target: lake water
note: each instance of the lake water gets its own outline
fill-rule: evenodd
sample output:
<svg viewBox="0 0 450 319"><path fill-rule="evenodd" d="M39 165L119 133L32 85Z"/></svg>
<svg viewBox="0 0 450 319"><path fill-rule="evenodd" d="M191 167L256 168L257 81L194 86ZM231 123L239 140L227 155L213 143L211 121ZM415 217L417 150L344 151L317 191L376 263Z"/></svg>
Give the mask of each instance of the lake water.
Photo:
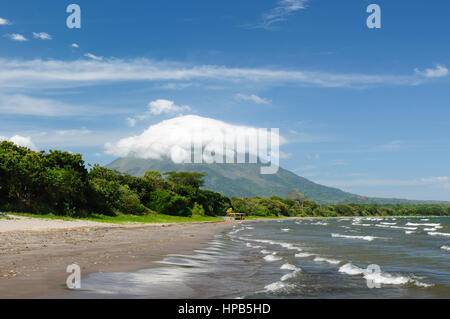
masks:
<svg viewBox="0 0 450 319"><path fill-rule="evenodd" d="M450 298L450 217L400 218L391 218L288 219L290 220L247 222L236 226L231 230L218 235L205 249L195 251L193 255L169 255L160 262L162 267L128 273L93 274L82 280L83 291L72 292L69 297L80 298Z"/></svg>

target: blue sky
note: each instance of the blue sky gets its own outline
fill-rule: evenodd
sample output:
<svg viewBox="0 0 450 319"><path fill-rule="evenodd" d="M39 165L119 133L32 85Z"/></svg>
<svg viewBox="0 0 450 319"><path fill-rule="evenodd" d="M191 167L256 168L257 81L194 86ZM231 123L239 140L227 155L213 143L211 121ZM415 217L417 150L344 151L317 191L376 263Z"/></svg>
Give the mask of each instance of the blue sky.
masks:
<svg viewBox="0 0 450 319"><path fill-rule="evenodd" d="M105 145L126 137L139 135L150 126L183 114L192 114L236 125L267 128L276 127L288 142L283 147L282 166L312 180L363 195L417 199L450 200L449 88L450 46L448 39L450 3L446 1L364 0L334 1L330 0L190 1L162 1L74 0L70 1L17 0L0 2L0 136L7 140L15 137L32 143L36 149L56 148L82 153L89 163L107 164L116 157L106 153ZM66 7L71 3L78 3L82 10L82 28L78 30L66 28ZM366 8L371 3L379 4L382 11L382 29L372 30L366 27ZM160 112L151 109L150 104L159 100L174 102Z"/></svg>

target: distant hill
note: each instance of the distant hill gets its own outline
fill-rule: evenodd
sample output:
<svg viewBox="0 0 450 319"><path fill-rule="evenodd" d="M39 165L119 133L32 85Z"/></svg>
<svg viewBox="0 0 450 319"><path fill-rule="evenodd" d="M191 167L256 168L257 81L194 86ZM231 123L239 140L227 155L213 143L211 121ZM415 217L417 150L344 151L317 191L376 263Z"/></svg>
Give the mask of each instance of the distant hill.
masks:
<svg viewBox="0 0 450 319"><path fill-rule="evenodd" d="M204 188L219 192L230 197L266 197L275 196L286 197L289 191L294 189L303 193L310 199L322 204L355 203L367 204L371 203L376 204L411 204L432 203L434 202L415 201L400 199L373 198L361 196L345 192L339 189L321 185L299 176L287 170L280 168L278 173L273 175L261 175L260 170L261 164L177 164L168 159L162 160L158 160L130 158L120 158L107 165L106 167L136 176L143 176L146 171L155 170L160 172L177 171L202 172L207 173Z"/></svg>

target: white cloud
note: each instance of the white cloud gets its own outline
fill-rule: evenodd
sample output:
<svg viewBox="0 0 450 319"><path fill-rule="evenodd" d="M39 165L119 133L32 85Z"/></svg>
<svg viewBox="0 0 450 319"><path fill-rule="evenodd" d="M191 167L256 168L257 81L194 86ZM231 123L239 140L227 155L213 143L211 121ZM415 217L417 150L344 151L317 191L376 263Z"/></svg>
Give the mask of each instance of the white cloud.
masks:
<svg viewBox="0 0 450 319"><path fill-rule="evenodd" d="M270 104L271 102L270 100L263 98L260 97L254 94L248 95L242 94L240 93L235 95L236 99L242 101L249 101L253 102L257 104Z"/></svg>
<svg viewBox="0 0 450 319"><path fill-rule="evenodd" d="M0 137L0 141L7 141L12 142L17 145L19 146L26 147L33 150L37 150L37 149L33 142L32 142L30 137L26 137L18 135L16 135L9 138L1 136Z"/></svg>
<svg viewBox="0 0 450 319"><path fill-rule="evenodd" d="M11 34L7 35L11 40L19 42L24 42L29 40L23 36L23 35L15 33L16 34Z"/></svg>
<svg viewBox="0 0 450 319"><path fill-rule="evenodd" d="M170 82L177 81L202 81L211 84L228 82L234 85L250 84L271 85L290 84L307 86L328 87L362 87L382 85L415 85L426 81L424 77L413 75L408 76L384 75L346 74L337 74L322 72L305 72L300 70L267 68L230 68L225 66L207 65L195 65L172 62L163 62L144 59L127 60L113 59L103 59L92 55L90 60L63 61L59 60L13 60L0 58L0 86L17 88L70 87L103 84L110 82L137 81Z"/></svg>
<svg viewBox="0 0 450 319"><path fill-rule="evenodd" d="M277 0L277 6L268 12L263 15L263 22L255 27L265 28L266 29L270 29L275 23L286 21L289 16L298 11L306 8L306 4L308 0Z"/></svg>
<svg viewBox="0 0 450 319"><path fill-rule="evenodd" d="M85 135L90 135L93 133L92 131L85 128L81 128L83 129L62 130L59 130L55 132L57 135L66 137L73 136L80 137L78 136Z"/></svg>
<svg viewBox="0 0 450 319"><path fill-rule="evenodd" d="M435 69L427 69L423 71L420 71L420 70L416 68L415 70L416 74L423 76L427 78L438 78L447 76L449 74L449 70L445 67L440 65L437 65Z"/></svg>
<svg viewBox="0 0 450 319"><path fill-rule="evenodd" d="M71 47L75 48L79 48L79 45L77 43L73 43L72 42Z"/></svg>
<svg viewBox="0 0 450 319"><path fill-rule="evenodd" d="M96 61L102 61L103 59L103 57L97 56L93 54L89 53L85 53L87 54L84 54L84 56Z"/></svg>
<svg viewBox="0 0 450 319"><path fill-rule="evenodd" d="M128 117L127 120L127 122L130 127L134 127L136 124L137 120L134 118L132 118Z"/></svg>
<svg viewBox="0 0 450 319"><path fill-rule="evenodd" d="M440 176L438 177L432 177L424 178L420 179L421 182L426 183L437 183L446 182L450 180L449 177L445 176Z"/></svg>
<svg viewBox="0 0 450 319"><path fill-rule="evenodd" d="M52 36L50 34L43 32L38 33L34 32L33 31L33 36L35 39L48 40L52 40Z"/></svg>
<svg viewBox="0 0 450 319"><path fill-rule="evenodd" d="M149 105L149 110L152 115L168 114L172 113L181 113L185 111L190 111L191 109L190 107L186 105L182 106L178 106L172 101L162 99L158 99L158 100L150 102Z"/></svg>
<svg viewBox="0 0 450 319"><path fill-rule="evenodd" d="M0 25L10 25L11 23L10 21L4 18L1 18L0 16Z"/></svg>
<svg viewBox="0 0 450 319"><path fill-rule="evenodd" d="M121 139L114 143L108 143L105 145L107 154L119 157L134 157L148 159L160 159L166 156L172 158L175 162L180 162L191 154L191 149L192 145L200 145L207 151L214 151L219 155L223 154L223 146L225 142L227 146L227 150L235 150L233 139L245 137L257 138L259 131L257 128L226 123L218 120L192 115L188 115L166 120L151 126L140 135ZM274 132L271 132L271 139L274 141L279 140L279 145L286 143L285 139ZM211 159L203 157L207 161Z"/></svg>
<svg viewBox="0 0 450 319"><path fill-rule="evenodd" d="M47 116L51 117L58 116L67 116L79 113L83 111L81 108L74 107L58 101L49 99L35 98L23 95L0 95L0 112L4 114L29 115L38 116Z"/></svg>

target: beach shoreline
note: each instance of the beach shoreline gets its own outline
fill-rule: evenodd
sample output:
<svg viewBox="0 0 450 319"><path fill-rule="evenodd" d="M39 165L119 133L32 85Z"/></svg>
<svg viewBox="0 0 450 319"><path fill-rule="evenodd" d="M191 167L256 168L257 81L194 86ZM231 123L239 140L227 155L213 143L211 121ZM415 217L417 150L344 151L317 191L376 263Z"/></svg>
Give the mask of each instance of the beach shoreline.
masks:
<svg viewBox="0 0 450 319"><path fill-rule="evenodd" d="M118 272L131 272L139 270L162 266L156 262L161 260L168 254L191 254L194 250L204 248L214 236L232 227L238 222L231 221L215 222L201 222L166 224L120 225L96 223L80 224L75 224L65 221L58 221L59 227L52 221L48 221L50 228L42 227L42 221L28 221L28 223L41 223L34 230L24 229L20 230L16 228L12 231L4 231L5 227L0 227L0 298L5 299L40 298L57 298L66 294L65 282L69 275L66 271L67 265L76 264L80 266L82 279L93 273Z"/></svg>

